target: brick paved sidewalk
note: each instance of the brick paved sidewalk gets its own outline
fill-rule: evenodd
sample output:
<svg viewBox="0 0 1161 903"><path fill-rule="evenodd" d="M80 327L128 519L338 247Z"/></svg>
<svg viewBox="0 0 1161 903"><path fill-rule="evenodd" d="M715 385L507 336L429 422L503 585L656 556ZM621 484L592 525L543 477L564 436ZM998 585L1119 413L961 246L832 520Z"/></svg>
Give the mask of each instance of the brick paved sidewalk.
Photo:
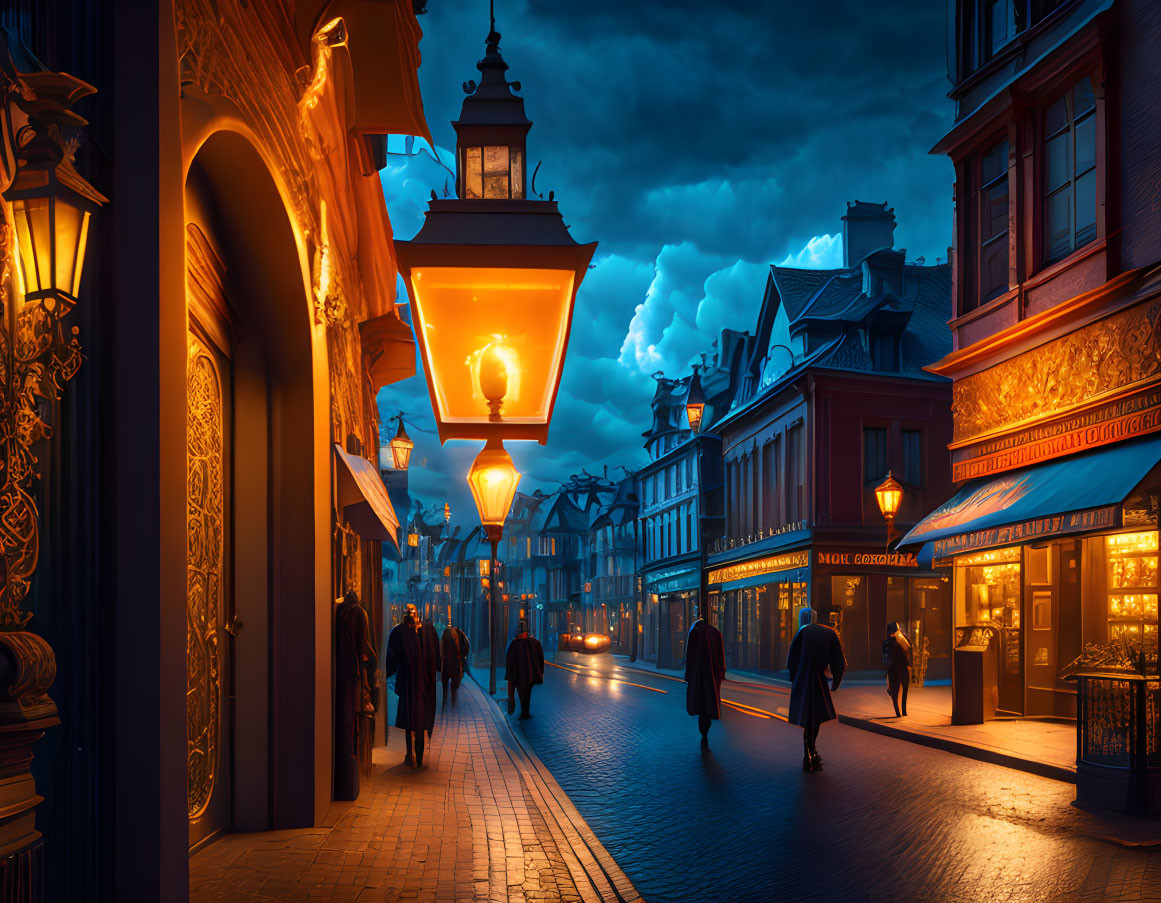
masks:
<svg viewBox="0 0 1161 903"><path fill-rule="evenodd" d="M388 747L375 749L375 774L364 778L359 801L334 804L322 827L228 835L193 856L190 863L190 899L195 903L270 901L356 901L362 903L405 901L488 901L492 903L640 901L639 895L543 766L522 748L498 711L492 713L484 695L471 681L464 681L456 708L440 713L421 770L403 766L403 733L391 727Z"/></svg>

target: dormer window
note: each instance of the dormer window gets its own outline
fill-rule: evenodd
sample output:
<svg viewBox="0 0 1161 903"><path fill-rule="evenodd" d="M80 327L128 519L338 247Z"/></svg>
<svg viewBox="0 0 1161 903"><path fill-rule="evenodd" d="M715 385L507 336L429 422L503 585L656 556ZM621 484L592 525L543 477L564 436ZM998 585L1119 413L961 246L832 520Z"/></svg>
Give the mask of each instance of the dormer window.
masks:
<svg viewBox="0 0 1161 903"><path fill-rule="evenodd" d="M472 199L486 198L491 199L524 199L523 149L519 147L500 146L462 147L461 170L464 174L464 197Z"/></svg>
<svg viewBox="0 0 1161 903"><path fill-rule="evenodd" d="M871 335L871 355L873 368L878 371L888 371L892 372L900 370L899 351L899 337L895 332L873 331Z"/></svg>

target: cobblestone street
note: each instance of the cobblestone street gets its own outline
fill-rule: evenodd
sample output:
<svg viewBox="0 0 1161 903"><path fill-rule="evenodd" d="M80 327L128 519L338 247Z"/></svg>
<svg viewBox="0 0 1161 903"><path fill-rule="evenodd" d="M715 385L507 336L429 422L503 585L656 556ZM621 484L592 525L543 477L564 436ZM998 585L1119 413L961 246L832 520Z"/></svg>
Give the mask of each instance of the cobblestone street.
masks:
<svg viewBox="0 0 1161 903"><path fill-rule="evenodd" d="M1133 849L1101 837L1132 835L1141 823L1096 817L1072 807L1073 785L967 759L830 722L818 738L825 769L816 775L801 772L801 731L770 715L785 705L785 695L751 684L725 683L722 697L736 702L711 729L708 749L700 747L696 721L684 714L684 682L617 667L607 656L596 668L574 665L547 668L545 684L533 691L532 718L518 728L649 903L794 900L1055 901L1161 901L1161 850ZM841 712L843 690L834 697Z"/></svg>
<svg viewBox="0 0 1161 903"><path fill-rule="evenodd" d="M421 770L403 766L403 733L391 727L388 747L377 749L375 774L364 778L359 801L334 804L326 822L318 828L227 835L191 858L190 899L196 903L298 903L302 901L357 901L363 903L482 901L505 903L635 901L637 893L549 776L540 773L486 706L485 698L473 683L465 681L456 708L441 712Z"/></svg>

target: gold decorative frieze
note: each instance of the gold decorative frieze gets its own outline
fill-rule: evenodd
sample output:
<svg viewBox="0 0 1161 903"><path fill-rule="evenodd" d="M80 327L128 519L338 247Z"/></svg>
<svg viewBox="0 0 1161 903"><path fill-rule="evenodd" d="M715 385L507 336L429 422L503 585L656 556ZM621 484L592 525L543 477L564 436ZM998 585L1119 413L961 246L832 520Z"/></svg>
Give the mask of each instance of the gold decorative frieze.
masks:
<svg viewBox="0 0 1161 903"><path fill-rule="evenodd" d="M1161 298L1119 312L953 384L954 444L960 446L971 441L1066 414L1100 400L1113 398L1161 379Z"/></svg>

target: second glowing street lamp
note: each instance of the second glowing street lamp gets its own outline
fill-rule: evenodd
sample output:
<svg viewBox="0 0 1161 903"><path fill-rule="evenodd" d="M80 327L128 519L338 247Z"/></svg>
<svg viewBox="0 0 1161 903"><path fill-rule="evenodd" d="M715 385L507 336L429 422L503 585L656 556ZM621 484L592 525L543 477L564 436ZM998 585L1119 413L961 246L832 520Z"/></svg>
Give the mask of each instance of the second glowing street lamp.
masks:
<svg viewBox="0 0 1161 903"><path fill-rule="evenodd" d="M527 190L526 138L532 122L526 118L519 83L507 81L493 20L484 58L477 63L481 81L467 81L460 117L453 125L457 135L456 199L431 199L422 229L411 241L395 241L397 261L412 304L412 320L441 442L451 439L485 440L487 444L472 466L469 481L494 556L519 477L502 443L506 439L546 442L568 342L576 294L597 244L579 245L570 235L554 200L531 199ZM492 629L490 690L494 693L496 631ZM495 569L490 575L491 624L495 625Z"/></svg>
<svg viewBox="0 0 1161 903"><path fill-rule="evenodd" d="M903 487L893 477L889 470L885 480L875 488L875 494L881 512L887 524L888 529L887 548L890 551L890 545L896 534L894 527L894 520L901 504L903 493Z"/></svg>

